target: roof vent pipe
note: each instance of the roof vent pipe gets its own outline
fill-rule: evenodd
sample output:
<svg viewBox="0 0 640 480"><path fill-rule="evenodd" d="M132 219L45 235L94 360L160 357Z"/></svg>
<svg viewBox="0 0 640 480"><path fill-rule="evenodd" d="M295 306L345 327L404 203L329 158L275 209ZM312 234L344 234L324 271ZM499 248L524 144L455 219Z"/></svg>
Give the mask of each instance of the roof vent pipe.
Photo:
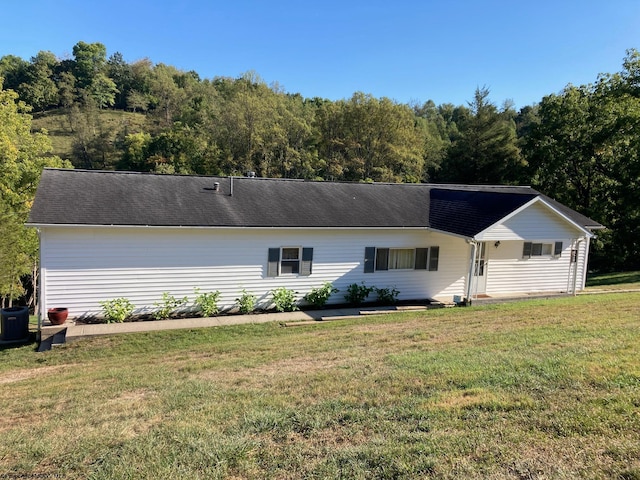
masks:
<svg viewBox="0 0 640 480"><path fill-rule="evenodd" d="M214 182L213 186L213 190L214 192L218 192L220 187L220 183L218 182Z"/></svg>
<svg viewBox="0 0 640 480"><path fill-rule="evenodd" d="M233 196L233 186L234 188L233 181L233 176L231 176L229 177L230 181L230 191L229 196Z"/></svg>

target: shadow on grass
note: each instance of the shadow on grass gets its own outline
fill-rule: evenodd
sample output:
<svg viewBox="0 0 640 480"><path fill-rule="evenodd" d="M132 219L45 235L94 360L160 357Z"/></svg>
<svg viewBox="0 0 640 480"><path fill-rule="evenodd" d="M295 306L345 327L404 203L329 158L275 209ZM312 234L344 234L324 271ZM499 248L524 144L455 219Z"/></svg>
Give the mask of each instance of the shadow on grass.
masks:
<svg viewBox="0 0 640 480"><path fill-rule="evenodd" d="M0 351L18 348L21 348L28 345L32 345L37 352L38 346L37 336L35 332L29 332L29 335L23 339L19 339L15 340L7 341L0 338Z"/></svg>
<svg viewBox="0 0 640 480"><path fill-rule="evenodd" d="M632 272L621 272L589 275L587 279L586 285L591 287L632 283L640 283L640 271L634 271Z"/></svg>

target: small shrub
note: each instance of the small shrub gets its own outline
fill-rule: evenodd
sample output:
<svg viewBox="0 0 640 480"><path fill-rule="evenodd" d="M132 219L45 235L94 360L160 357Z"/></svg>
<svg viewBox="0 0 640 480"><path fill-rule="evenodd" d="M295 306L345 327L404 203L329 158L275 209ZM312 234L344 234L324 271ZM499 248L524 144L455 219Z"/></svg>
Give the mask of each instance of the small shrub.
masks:
<svg viewBox="0 0 640 480"><path fill-rule="evenodd" d="M158 310L153 313L153 319L159 320L168 319L173 312L181 306L187 303L188 299L186 296L180 299L176 299L174 296L169 294L169 292L164 292L162 296L162 301L154 303L155 307L159 307Z"/></svg>
<svg viewBox="0 0 640 480"><path fill-rule="evenodd" d="M102 307L102 311L107 323L121 323L129 317L131 316L135 307L127 298L123 297L99 302Z"/></svg>
<svg viewBox="0 0 640 480"><path fill-rule="evenodd" d="M393 305L397 303L397 298L400 292L395 288L375 288L376 294L377 294L377 298L380 303L384 305Z"/></svg>
<svg viewBox="0 0 640 480"><path fill-rule="evenodd" d="M298 309L295 298L296 292L293 291L284 287L281 287L277 289L272 291L273 300L275 307L278 312L289 312L294 311Z"/></svg>
<svg viewBox="0 0 640 480"><path fill-rule="evenodd" d="M209 292L205 292L201 293L199 288L194 289L196 296L194 303L198 311L200 311L204 317L210 317L215 315L219 313L219 308L217 303L219 299L220 295L220 291Z"/></svg>
<svg viewBox="0 0 640 480"><path fill-rule="evenodd" d="M374 289L374 287L366 287L363 282L361 285L354 283L348 286L347 292L344 297L348 303L355 305L361 305L368 296Z"/></svg>
<svg viewBox="0 0 640 480"><path fill-rule="evenodd" d="M314 306L319 308L325 306L329 299L332 294L340 291L329 282L325 282L321 287L314 288L308 293L304 296L304 300Z"/></svg>
<svg viewBox="0 0 640 480"><path fill-rule="evenodd" d="M240 297L236 298L236 304L238 305L240 313L246 314L255 311L256 297L252 294L243 289L241 293L242 293Z"/></svg>

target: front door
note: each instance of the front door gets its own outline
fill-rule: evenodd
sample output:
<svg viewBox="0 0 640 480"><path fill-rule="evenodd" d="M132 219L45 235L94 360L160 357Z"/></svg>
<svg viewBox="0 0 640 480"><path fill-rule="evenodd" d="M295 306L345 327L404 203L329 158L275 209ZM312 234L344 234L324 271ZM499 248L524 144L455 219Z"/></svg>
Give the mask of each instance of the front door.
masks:
<svg viewBox="0 0 640 480"><path fill-rule="evenodd" d="M474 278L475 288L473 292L474 296L485 294L486 290L487 265L486 258L486 242L481 242L478 246L475 261Z"/></svg>

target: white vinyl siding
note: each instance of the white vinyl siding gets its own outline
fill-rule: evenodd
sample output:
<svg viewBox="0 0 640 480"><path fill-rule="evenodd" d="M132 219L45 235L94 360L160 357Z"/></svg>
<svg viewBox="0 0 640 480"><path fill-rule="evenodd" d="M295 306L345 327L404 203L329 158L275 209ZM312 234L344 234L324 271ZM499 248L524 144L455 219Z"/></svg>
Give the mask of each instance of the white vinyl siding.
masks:
<svg viewBox="0 0 640 480"><path fill-rule="evenodd" d="M487 278L486 293L490 295L532 292L571 292L573 288L573 278L577 272L576 290L584 289L584 264L588 242L584 231L567 221L543 203L537 202L510 218L479 235L480 239L488 242L486 265ZM574 244L579 244L577 270L570 266L571 249ZM531 243L531 253L525 257L525 242ZM555 254L556 242L562 242L562 249L559 255ZM498 248L494 245L499 241Z"/></svg>
<svg viewBox="0 0 640 480"><path fill-rule="evenodd" d="M54 307L69 307L71 317L100 314L100 301L125 296L137 307L136 313L150 313L164 292L193 299L196 286L203 292L219 290L221 294L219 304L223 308L231 308L242 289L257 295L260 306L268 306L273 288L284 287L295 290L300 298L314 287L320 286L325 282L332 282L340 291L331 298L331 303L344 303L344 293L349 283L363 283L381 288L394 287L400 291L399 299L420 299L463 292L468 254L463 240L421 230L333 230L144 228L42 227L41 232L41 252L43 277L41 311ZM397 248L413 248L417 245L441 245L439 272L423 270L397 270L364 274L364 248L372 243ZM268 248L279 246L300 245L313 248L313 269L311 275L267 276Z"/></svg>
<svg viewBox="0 0 640 480"><path fill-rule="evenodd" d="M41 314L54 307L68 307L72 317L100 314L100 301L126 296L137 308L136 313L151 313L164 292L180 297L194 298L194 287L203 292L220 290L219 306L223 309L231 308L243 288L257 296L259 307L269 307L271 300L271 291L280 287L294 289L299 300L313 288L330 281L340 292L332 295L329 304L345 303L344 292L351 283L399 290L399 300L434 298L450 299L455 295L465 295L471 260L471 246L462 238L424 230L388 229L333 230L328 229L247 229L110 227L41 227ZM571 292L575 281L576 290L583 290L589 239L582 232L543 205L535 204L484 234L487 244L485 270L487 295L528 292ZM428 268L376 270L365 274L365 251L376 246L403 252L413 250L414 259L419 246L429 246ZM302 261L299 274L271 275L269 252L276 248L284 261L298 261L284 258L283 249L296 248ZM522 258L524 241L552 245L551 255ZM578 264L571 264L571 248L578 248ZM312 266L305 267L305 251L312 252ZM561 255L555 255L555 242L562 242Z"/></svg>
<svg viewBox="0 0 640 480"><path fill-rule="evenodd" d="M488 230L477 237L478 240L487 241L498 241L513 240L536 241L572 238L583 236L584 232L572 225L542 203L537 202L512 217Z"/></svg>
<svg viewBox="0 0 640 480"><path fill-rule="evenodd" d="M572 244L576 243L578 239L564 239L562 253L558 256L553 255L553 250L547 255L533 256L522 259L523 242L517 241L502 241L499 247L495 248L492 243L487 249L487 280L486 291L487 295L500 294L534 292L571 292L573 288L573 279L574 271L571 262L571 252ZM579 244L577 271L578 277L576 284L576 290L584 289L583 280L585 250L587 242L583 240ZM553 245L551 240L543 243Z"/></svg>

